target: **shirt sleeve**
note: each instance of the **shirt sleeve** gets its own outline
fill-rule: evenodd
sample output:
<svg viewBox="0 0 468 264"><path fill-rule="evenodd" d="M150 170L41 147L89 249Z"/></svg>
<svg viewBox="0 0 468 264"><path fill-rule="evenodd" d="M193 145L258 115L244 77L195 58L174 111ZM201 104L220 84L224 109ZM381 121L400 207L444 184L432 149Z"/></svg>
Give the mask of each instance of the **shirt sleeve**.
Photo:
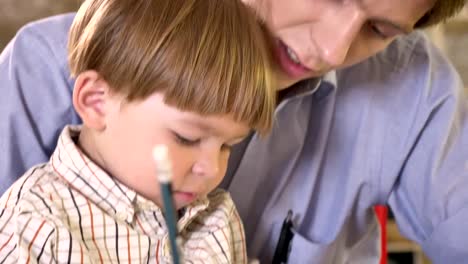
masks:
<svg viewBox="0 0 468 264"><path fill-rule="evenodd" d="M66 48L68 31L74 14L70 14L50 18L30 24L21 29L0 55L0 173L0 195L20 176L29 168L36 164L47 161L55 147L59 134L65 124L81 122L73 109L71 101L73 82L69 77L69 72L67 64Z"/></svg>
<svg viewBox="0 0 468 264"><path fill-rule="evenodd" d="M401 138L406 143L408 150L401 172L389 197L389 203L395 216L397 223L402 234L422 245L424 251L434 263L466 263L468 256L468 231L465 226L468 222L468 100L461 81L453 67L435 50L430 47L418 47L422 50L427 50L426 55L419 50L412 60L412 66L420 70L416 76L421 76L419 84L424 87L422 94L413 104L418 104L418 114L412 125L412 129L407 138Z"/></svg>

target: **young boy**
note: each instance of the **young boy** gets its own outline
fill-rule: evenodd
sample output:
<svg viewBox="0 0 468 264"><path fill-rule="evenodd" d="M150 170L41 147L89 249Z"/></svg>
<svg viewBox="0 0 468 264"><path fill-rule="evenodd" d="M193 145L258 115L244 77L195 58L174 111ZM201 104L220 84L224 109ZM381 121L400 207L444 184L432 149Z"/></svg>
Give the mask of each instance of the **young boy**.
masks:
<svg viewBox="0 0 468 264"><path fill-rule="evenodd" d="M83 127L65 127L59 139L58 145L49 162L32 168L6 192L0 201L0 262L5 263L29 262L132 263L170 263L170 253L158 183L151 151L156 144L166 144L173 164L174 201L180 215L178 227L182 241L180 251L185 261L193 263L247 263L243 227L230 196L222 190L213 191L223 178L231 146L241 141L252 128L266 133L271 126L275 101L267 39L252 13L239 0L89 0L84 2L74 21L69 38L69 61L72 74L76 79L72 101L83 122Z"/></svg>

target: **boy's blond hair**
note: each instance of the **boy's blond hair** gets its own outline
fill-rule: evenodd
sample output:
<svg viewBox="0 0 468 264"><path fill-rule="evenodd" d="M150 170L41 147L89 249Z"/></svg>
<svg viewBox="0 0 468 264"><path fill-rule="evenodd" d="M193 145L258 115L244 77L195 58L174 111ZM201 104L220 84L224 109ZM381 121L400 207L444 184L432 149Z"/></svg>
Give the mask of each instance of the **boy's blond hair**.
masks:
<svg viewBox="0 0 468 264"><path fill-rule="evenodd" d="M146 98L155 92L163 92L166 103L186 111L191 111L204 115L231 114L236 121L244 122L260 132L266 132L271 126L276 102L269 42L266 33L256 19L254 14L239 0L86 0L79 10L73 23L69 37L69 62L73 78L87 70L96 70L115 92L124 95L129 102Z"/></svg>

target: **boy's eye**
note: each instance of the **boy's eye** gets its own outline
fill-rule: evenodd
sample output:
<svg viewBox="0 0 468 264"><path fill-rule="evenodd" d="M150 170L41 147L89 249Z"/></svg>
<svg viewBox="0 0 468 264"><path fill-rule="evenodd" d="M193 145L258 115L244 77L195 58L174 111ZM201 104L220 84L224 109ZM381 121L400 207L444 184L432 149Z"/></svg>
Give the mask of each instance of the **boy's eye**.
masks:
<svg viewBox="0 0 468 264"><path fill-rule="evenodd" d="M230 152L231 151L233 146L228 144L223 144L221 148L222 151L225 151Z"/></svg>
<svg viewBox="0 0 468 264"><path fill-rule="evenodd" d="M200 139L189 139L182 136L176 133L174 133L175 138L177 143L178 143L185 146L193 146L197 145L200 141Z"/></svg>

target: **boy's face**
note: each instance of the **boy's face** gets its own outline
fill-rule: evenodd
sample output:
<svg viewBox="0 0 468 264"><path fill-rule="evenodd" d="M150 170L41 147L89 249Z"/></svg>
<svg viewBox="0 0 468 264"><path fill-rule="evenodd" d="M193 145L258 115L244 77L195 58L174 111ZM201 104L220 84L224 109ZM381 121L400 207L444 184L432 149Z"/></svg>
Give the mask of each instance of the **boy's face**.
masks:
<svg viewBox="0 0 468 264"><path fill-rule="evenodd" d="M152 158L152 149L157 144L164 144L168 147L173 169L173 185L175 204L178 210L199 197L204 196L219 184L225 173L231 146L241 141L249 131L249 126L233 121L228 115L204 117L190 112L182 112L175 108L164 104L162 94L157 93L142 101L124 103L117 97L110 97L106 103L106 127L98 136L100 162L106 170L120 181L143 196L153 201L160 206L162 205L155 164Z"/></svg>
<svg viewBox="0 0 468 264"><path fill-rule="evenodd" d="M434 0L290 0L242 0L247 4L253 6L264 20L277 39L275 54L282 70L282 88L303 79L320 76L331 70L355 64L384 49L396 37L412 30L415 24L434 4Z"/></svg>

